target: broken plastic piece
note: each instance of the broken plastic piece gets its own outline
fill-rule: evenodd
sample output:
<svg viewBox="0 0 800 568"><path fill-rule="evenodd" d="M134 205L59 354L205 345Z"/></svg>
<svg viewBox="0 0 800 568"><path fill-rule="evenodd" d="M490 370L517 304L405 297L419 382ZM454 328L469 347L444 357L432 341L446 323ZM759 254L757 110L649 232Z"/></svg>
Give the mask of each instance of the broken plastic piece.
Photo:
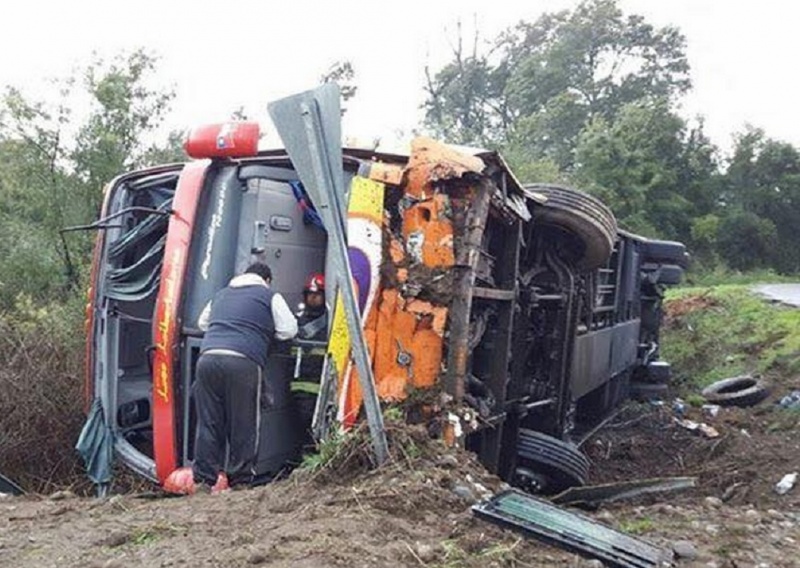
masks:
<svg viewBox="0 0 800 568"><path fill-rule="evenodd" d="M364 162L359 168L359 175L370 179L376 181L392 185L401 185L404 171L401 166L394 164L389 164L378 162Z"/></svg>
<svg viewBox="0 0 800 568"><path fill-rule="evenodd" d="M714 428L704 423L701 423L686 419L681 419L675 418L674 421L680 426L692 432L698 432L708 438L716 438L720 436L719 432Z"/></svg>
<svg viewBox="0 0 800 568"><path fill-rule="evenodd" d="M794 472L787 474L776 484L775 489L776 493L780 495L784 495L793 488L798 478L798 472Z"/></svg>

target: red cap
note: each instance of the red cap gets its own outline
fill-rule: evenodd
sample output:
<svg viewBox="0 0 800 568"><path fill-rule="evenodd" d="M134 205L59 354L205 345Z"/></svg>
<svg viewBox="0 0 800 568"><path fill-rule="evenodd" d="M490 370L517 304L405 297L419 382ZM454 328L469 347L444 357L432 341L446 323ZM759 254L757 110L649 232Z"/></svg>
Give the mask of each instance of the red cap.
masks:
<svg viewBox="0 0 800 568"><path fill-rule="evenodd" d="M315 293L324 291L325 287L325 279L323 274L316 273L309 276L304 287L303 291Z"/></svg>

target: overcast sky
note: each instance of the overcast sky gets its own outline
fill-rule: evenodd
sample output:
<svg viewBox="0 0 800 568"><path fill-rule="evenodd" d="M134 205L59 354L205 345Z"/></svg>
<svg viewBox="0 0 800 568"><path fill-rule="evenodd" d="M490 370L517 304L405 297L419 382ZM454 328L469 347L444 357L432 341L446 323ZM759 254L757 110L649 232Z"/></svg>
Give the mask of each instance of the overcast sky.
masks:
<svg viewBox="0 0 800 568"><path fill-rule="evenodd" d="M351 60L355 68L358 92L345 119L344 135L366 141L378 136L388 140L419 125L425 65L436 69L449 60L459 18L468 32L476 25L486 41L520 20L534 21L541 13L575 6L575 0L410 0L388 3L349 0L327 1L206 1L178 2L143 0L124 2L86 0L58 1L27 0L4 4L0 36L0 85L17 85L37 99L49 96L44 78L69 75L74 66L87 62L94 50L108 57L122 49L149 48L162 57L158 79L178 92L169 126L177 128L226 119L240 105L254 118L268 125L266 102L316 85L320 77L335 60ZM800 5L790 0L620 0L625 12L642 14L655 25L675 24L686 34L694 89L682 104L684 116L704 115L708 134L722 148L730 147L731 135L748 123L764 128L770 136L800 145L799 74L796 59L800 51Z"/></svg>

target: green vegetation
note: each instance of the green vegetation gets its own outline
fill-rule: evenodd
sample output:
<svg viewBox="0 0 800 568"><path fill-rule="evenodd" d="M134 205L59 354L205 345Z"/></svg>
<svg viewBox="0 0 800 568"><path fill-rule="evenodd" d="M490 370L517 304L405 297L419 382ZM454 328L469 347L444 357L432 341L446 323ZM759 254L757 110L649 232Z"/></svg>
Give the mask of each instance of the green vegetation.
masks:
<svg viewBox="0 0 800 568"><path fill-rule="evenodd" d="M299 469L313 473L322 470L342 453L346 446L347 437L354 434L337 429L332 431L330 435L321 441L317 446L317 452L304 455Z"/></svg>
<svg viewBox="0 0 800 568"><path fill-rule="evenodd" d="M681 286L685 288L699 288L723 285L750 285L767 283L798 282L798 276L791 274L780 274L771 269L756 269L744 272L730 269L723 265L719 265L707 270L700 266L693 265L685 274L685 279Z"/></svg>
<svg viewBox="0 0 800 568"><path fill-rule="evenodd" d="M647 517L642 517L644 518L629 519L621 521L619 525L619 529L624 532L635 535L643 534L653 530L655 526L653 520Z"/></svg>
<svg viewBox="0 0 800 568"><path fill-rule="evenodd" d="M703 387L718 379L752 372L766 374L794 374L800 372L800 310L771 304L751 292L748 285L723 285L719 286L675 289L668 294L666 319L662 334L662 356L673 365L677 383L689 387Z"/></svg>
<svg viewBox="0 0 800 568"><path fill-rule="evenodd" d="M466 550L457 539L449 539L442 542L441 547L443 553L441 560L433 565L439 568L454 568L469 565L516 565L519 560L516 550L523 539L517 538L512 542L504 541L484 548L480 547L476 550Z"/></svg>
<svg viewBox="0 0 800 568"><path fill-rule="evenodd" d="M685 38L677 27L656 27L639 15L623 13L618 0L584 0L570 10L544 14L533 22L523 21L483 44L458 38L452 61L428 75L425 126L450 141L500 149L523 181L573 184L602 198L613 210L622 227L642 235L682 241L690 248L701 273L727 270L747 271L769 269L783 274L800 273L800 178L800 151L791 145L771 138L759 128L747 127L735 137L732 156L724 158L704 133L703 119L687 120L675 110L692 86Z"/></svg>
<svg viewBox="0 0 800 568"><path fill-rule="evenodd" d="M162 539L172 537L180 534L186 530L170 524L162 523L158 523L149 527L136 530L130 537L128 542L135 546L145 546L150 545Z"/></svg>

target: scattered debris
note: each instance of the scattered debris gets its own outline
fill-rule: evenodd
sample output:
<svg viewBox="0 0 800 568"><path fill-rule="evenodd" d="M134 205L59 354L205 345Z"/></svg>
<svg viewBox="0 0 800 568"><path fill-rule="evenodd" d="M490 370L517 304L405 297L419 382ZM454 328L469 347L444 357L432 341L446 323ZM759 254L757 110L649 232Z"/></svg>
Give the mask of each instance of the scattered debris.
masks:
<svg viewBox="0 0 800 568"><path fill-rule="evenodd" d="M775 486L775 492L781 495L788 493L794 486L797 481L798 476L798 472L793 472L783 476L783 477Z"/></svg>
<svg viewBox="0 0 800 568"><path fill-rule="evenodd" d="M692 432L697 432L708 438L716 438L720 436L719 432L714 428L707 424L686 419L674 418L674 421L680 426Z"/></svg>
<svg viewBox="0 0 800 568"><path fill-rule="evenodd" d="M452 490L455 495L464 500L470 503L476 503L477 499L472 491L468 486L459 484L454 486Z"/></svg>
<svg viewBox="0 0 800 568"><path fill-rule="evenodd" d="M711 404L704 404L701 408L704 415L710 418L716 418L721 408L719 405Z"/></svg>
<svg viewBox="0 0 800 568"><path fill-rule="evenodd" d="M663 563L672 561L674 556L671 550L662 549L645 541L612 529L581 514L561 508L547 501L542 500L520 491L512 489L501 493L480 504L473 506L472 510L476 516L496 524L517 530L550 544L574 551L623 568L637 568L660 567Z"/></svg>
<svg viewBox="0 0 800 568"><path fill-rule="evenodd" d="M800 409L800 390L796 390L781 398L778 404L781 408L788 409Z"/></svg>
<svg viewBox="0 0 800 568"><path fill-rule="evenodd" d="M53 501L57 501L71 499L76 498L76 495L72 491L66 490L61 491L57 491L53 493L48 498Z"/></svg>

